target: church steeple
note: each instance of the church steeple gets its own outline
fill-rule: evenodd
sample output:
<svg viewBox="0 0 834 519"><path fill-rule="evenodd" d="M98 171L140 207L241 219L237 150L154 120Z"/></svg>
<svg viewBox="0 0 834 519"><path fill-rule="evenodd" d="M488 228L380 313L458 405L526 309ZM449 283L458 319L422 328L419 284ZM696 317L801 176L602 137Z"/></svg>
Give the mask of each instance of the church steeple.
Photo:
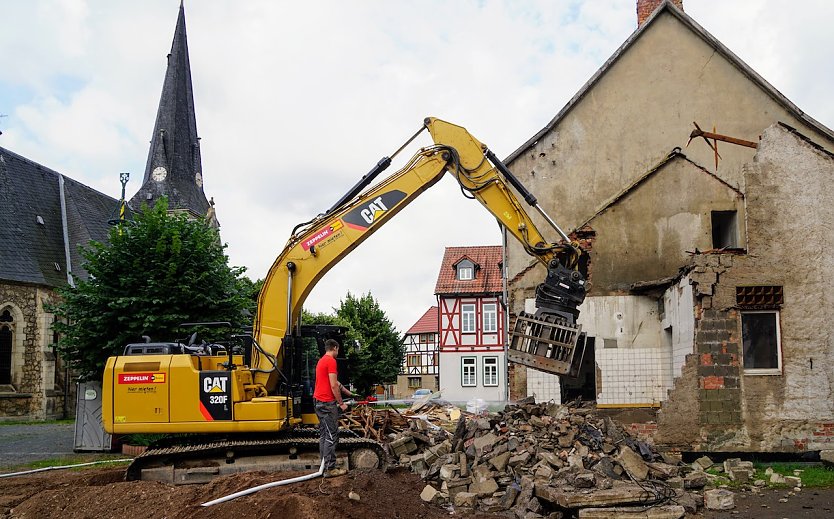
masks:
<svg viewBox="0 0 834 519"><path fill-rule="evenodd" d="M142 186L129 203L137 210L143 202L152 205L162 196L167 196L170 210L188 211L193 217L203 217L210 207L203 190L201 157L196 125L189 57L187 44L184 8L181 3L158 110Z"/></svg>

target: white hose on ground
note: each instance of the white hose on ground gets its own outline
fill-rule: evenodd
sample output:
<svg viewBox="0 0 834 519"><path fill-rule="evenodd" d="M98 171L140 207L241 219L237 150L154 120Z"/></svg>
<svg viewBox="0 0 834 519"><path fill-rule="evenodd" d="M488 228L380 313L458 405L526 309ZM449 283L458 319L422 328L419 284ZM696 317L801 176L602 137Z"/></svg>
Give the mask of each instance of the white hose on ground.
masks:
<svg viewBox="0 0 834 519"><path fill-rule="evenodd" d="M0 478L25 475L45 471L62 469L79 467L105 463L128 462L132 461L131 457L126 459L105 460L60 466L53 466L30 470L12 473L0 474Z"/></svg>
<svg viewBox="0 0 834 519"><path fill-rule="evenodd" d="M323 458L321 464L317 472L306 475L265 484L228 495L202 504L201 506L206 507L221 503L246 495L257 492L264 489L300 482L316 478L322 476L324 472L324 465L325 461Z"/></svg>

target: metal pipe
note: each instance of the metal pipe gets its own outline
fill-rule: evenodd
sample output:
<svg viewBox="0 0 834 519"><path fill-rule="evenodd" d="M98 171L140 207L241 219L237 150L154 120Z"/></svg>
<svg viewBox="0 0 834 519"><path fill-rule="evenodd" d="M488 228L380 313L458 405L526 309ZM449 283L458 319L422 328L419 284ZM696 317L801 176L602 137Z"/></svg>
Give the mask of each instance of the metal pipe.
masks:
<svg viewBox="0 0 834 519"><path fill-rule="evenodd" d="M565 242L570 243L571 241L569 237L543 209L537 202L533 207L537 210L558 233Z"/></svg>
<svg viewBox="0 0 834 519"><path fill-rule="evenodd" d="M222 503L240 497L266 489L281 486L313 479L323 475L325 461L323 457L320 467L317 472L306 475L265 484L231 494L202 504L201 507L207 507Z"/></svg>

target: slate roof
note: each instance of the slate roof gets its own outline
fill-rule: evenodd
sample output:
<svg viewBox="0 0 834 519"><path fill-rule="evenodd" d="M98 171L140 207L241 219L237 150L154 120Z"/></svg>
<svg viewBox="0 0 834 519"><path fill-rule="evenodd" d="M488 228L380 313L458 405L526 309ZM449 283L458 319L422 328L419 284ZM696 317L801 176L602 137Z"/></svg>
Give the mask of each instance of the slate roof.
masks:
<svg viewBox="0 0 834 519"><path fill-rule="evenodd" d="M439 333L438 318L438 306L431 306L424 314L406 333L406 335L434 333Z"/></svg>
<svg viewBox="0 0 834 519"><path fill-rule="evenodd" d="M67 284L67 253L64 240L60 182L63 177L71 272L78 276L87 277L82 268L78 245L87 245L90 240L106 241L109 230L108 221L118 204L117 200L8 150L0 146L0 280L35 284L55 287ZM44 222L39 224L38 217Z"/></svg>
<svg viewBox="0 0 834 519"><path fill-rule="evenodd" d="M502 246L468 246L464 247L446 247L437 281L435 291L435 295L456 295L493 294L502 293L503 289L501 266L502 259ZM463 259L468 259L476 264L475 273L475 279L463 281L456 280L456 271L454 266Z"/></svg>
<svg viewBox="0 0 834 519"><path fill-rule="evenodd" d="M665 13L674 16L720 55L726 59L779 104L798 119L803 121L816 130L834 140L834 132L821 123L805 113L749 66L701 26L691 17L667 0L665 0L644 23L638 27L602 66L580 89L546 126L503 160L508 165L552 130L592 89L595 85L619 59L652 25L655 20Z"/></svg>
<svg viewBox="0 0 834 519"><path fill-rule="evenodd" d="M210 207L201 185L196 184L196 176L202 174L201 156L197 129L183 4L181 4L161 95L142 186L128 203L132 209L138 210L143 202L152 205L162 196L168 197L169 209L186 209L195 216L204 216ZM168 174L161 182L152 178L153 170L164 167Z"/></svg>

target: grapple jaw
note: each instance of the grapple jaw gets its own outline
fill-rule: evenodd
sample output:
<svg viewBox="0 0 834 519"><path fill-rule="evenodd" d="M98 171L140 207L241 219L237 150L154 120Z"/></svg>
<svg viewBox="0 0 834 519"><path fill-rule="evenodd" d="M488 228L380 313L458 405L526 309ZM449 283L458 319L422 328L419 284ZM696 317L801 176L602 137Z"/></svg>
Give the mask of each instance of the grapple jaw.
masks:
<svg viewBox="0 0 834 519"><path fill-rule="evenodd" d="M581 331L581 325L575 323L579 313L578 307L585 299L585 279L579 271L566 268L554 259L549 266L546 280L536 288L536 304L538 309L534 315L522 311L517 318L511 336L508 354L508 361L564 377L576 377L581 366L587 342L587 335Z"/></svg>

